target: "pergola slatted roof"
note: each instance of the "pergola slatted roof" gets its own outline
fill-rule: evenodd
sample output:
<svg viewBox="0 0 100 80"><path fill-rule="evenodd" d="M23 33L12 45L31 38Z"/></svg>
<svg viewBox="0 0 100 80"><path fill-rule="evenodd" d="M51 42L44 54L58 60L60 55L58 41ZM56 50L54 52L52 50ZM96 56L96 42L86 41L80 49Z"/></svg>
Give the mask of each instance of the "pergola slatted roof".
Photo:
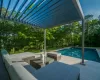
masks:
<svg viewBox="0 0 100 80"><path fill-rule="evenodd" d="M49 14L53 15L51 13L52 13L52 10L51 9L54 9L56 5L57 6L56 9L60 9L58 8L59 4L56 3L60 3L60 4L62 3L62 0L55 0L55 2L54 3L52 3L46 6L45 8L43 8L41 11L36 14L34 16L32 16L29 20L32 20L32 17L34 19L34 18L37 18L40 15L44 13L45 16L49 12ZM41 17L43 17L43 15ZM47 11L49 11L47 12ZM60 2L61 2L61 3ZM56 4L57 4L57 5ZM55 12L54 12L55 13Z"/></svg>
<svg viewBox="0 0 100 80"><path fill-rule="evenodd" d="M2 7L3 3L3 0L0 0L0 18L1 16Z"/></svg>
<svg viewBox="0 0 100 80"><path fill-rule="evenodd" d="M42 28L51 27L59 25L61 25L77 20L82 20L84 17L79 1L80 0L7 0L9 1L5 0L0 0L0 17L4 19L7 19L16 21L28 24L35 26L42 27ZM5 8L6 10L4 14L2 8Z"/></svg>
<svg viewBox="0 0 100 80"><path fill-rule="evenodd" d="M14 17L15 19L17 16L20 12L23 6L26 4L27 0L24 0L20 7L19 8L17 12Z"/></svg>
<svg viewBox="0 0 100 80"><path fill-rule="evenodd" d="M85 24L84 21L84 16L80 5L79 0L0 0L0 18L4 19L11 20L19 22L26 24L30 24L30 25L43 28L54 27L54 26L66 24L70 22L78 20L82 20L82 63L84 66L84 28ZM44 57L43 62L44 64L46 60L45 56L46 58L46 29L44 29ZM6 11L3 11L4 10Z"/></svg>
<svg viewBox="0 0 100 80"><path fill-rule="evenodd" d="M8 17L9 19L11 17L14 11L18 4L19 0L17 0L15 5L14 5L13 9Z"/></svg>
<svg viewBox="0 0 100 80"><path fill-rule="evenodd" d="M4 19L6 17L7 13L8 10L11 2L11 0L9 0L7 7L6 12L4 16Z"/></svg>

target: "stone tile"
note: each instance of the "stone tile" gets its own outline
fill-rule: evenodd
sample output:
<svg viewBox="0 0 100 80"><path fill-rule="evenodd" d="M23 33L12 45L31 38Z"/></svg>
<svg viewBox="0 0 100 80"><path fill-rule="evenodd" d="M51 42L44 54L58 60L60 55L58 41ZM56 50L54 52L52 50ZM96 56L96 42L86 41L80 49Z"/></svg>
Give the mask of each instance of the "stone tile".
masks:
<svg viewBox="0 0 100 80"><path fill-rule="evenodd" d="M66 56L62 56L61 60L59 61L65 63L66 64L73 65L80 68L80 80L100 80L100 63L92 61L89 61L85 60L85 64L87 64L85 66L81 65L80 66L81 59L70 57Z"/></svg>

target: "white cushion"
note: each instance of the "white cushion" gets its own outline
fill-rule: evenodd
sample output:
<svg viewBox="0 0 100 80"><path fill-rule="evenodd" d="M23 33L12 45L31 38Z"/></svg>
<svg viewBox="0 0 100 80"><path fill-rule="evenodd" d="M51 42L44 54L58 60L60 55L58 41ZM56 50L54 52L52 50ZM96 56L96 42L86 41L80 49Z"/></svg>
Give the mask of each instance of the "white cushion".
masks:
<svg viewBox="0 0 100 80"><path fill-rule="evenodd" d="M37 80L34 76L25 69L22 65L18 63L14 63L12 66L12 80Z"/></svg>

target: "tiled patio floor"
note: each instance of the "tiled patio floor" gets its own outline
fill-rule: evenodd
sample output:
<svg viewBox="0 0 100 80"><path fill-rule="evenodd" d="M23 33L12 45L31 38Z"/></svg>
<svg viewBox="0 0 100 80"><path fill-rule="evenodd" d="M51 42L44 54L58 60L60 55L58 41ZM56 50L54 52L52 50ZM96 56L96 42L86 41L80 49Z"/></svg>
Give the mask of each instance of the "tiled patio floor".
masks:
<svg viewBox="0 0 100 80"><path fill-rule="evenodd" d="M70 57L66 56L62 56L61 60L59 61L70 65L74 65L80 68L80 80L100 80L100 63L91 61L85 61L86 66L85 64L85 66L81 65L80 66L81 59Z"/></svg>

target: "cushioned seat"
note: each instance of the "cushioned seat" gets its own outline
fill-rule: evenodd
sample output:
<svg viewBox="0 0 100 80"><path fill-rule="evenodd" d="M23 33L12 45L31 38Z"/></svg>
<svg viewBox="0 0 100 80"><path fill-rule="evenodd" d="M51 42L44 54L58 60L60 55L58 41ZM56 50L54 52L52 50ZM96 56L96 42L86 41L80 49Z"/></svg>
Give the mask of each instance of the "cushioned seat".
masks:
<svg viewBox="0 0 100 80"><path fill-rule="evenodd" d="M22 65L18 63L14 63L13 65L12 63L12 71L13 75L12 73L12 79L15 80L37 80L32 74L25 69Z"/></svg>
<svg viewBox="0 0 100 80"><path fill-rule="evenodd" d="M69 65L59 62L56 62L56 61L40 69L35 73L35 77L39 80L78 80L80 75L80 69L76 67Z"/></svg>
<svg viewBox="0 0 100 80"><path fill-rule="evenodd" d="M37 70L34 68L29 64L25 62L24 62L17 58L13 58L13 59L9 57L9 54L7 54L5 52L6 52L5 50L4 52L2 51L2 55L4 59L4 62L9 73L11 80L78 80L79 78L80 73L80 69L76 67L65 64L60 62L56 62L56 61L47 65L46 66L41 68L38 70Z"/></svg>
<svg viewBox="0 0 100 80"><path fill-rule="evenodd" d="M56 61L59 61L61 58L61 54L56 52L49 52L48 51L47 56L52 58Z"/></svg>

